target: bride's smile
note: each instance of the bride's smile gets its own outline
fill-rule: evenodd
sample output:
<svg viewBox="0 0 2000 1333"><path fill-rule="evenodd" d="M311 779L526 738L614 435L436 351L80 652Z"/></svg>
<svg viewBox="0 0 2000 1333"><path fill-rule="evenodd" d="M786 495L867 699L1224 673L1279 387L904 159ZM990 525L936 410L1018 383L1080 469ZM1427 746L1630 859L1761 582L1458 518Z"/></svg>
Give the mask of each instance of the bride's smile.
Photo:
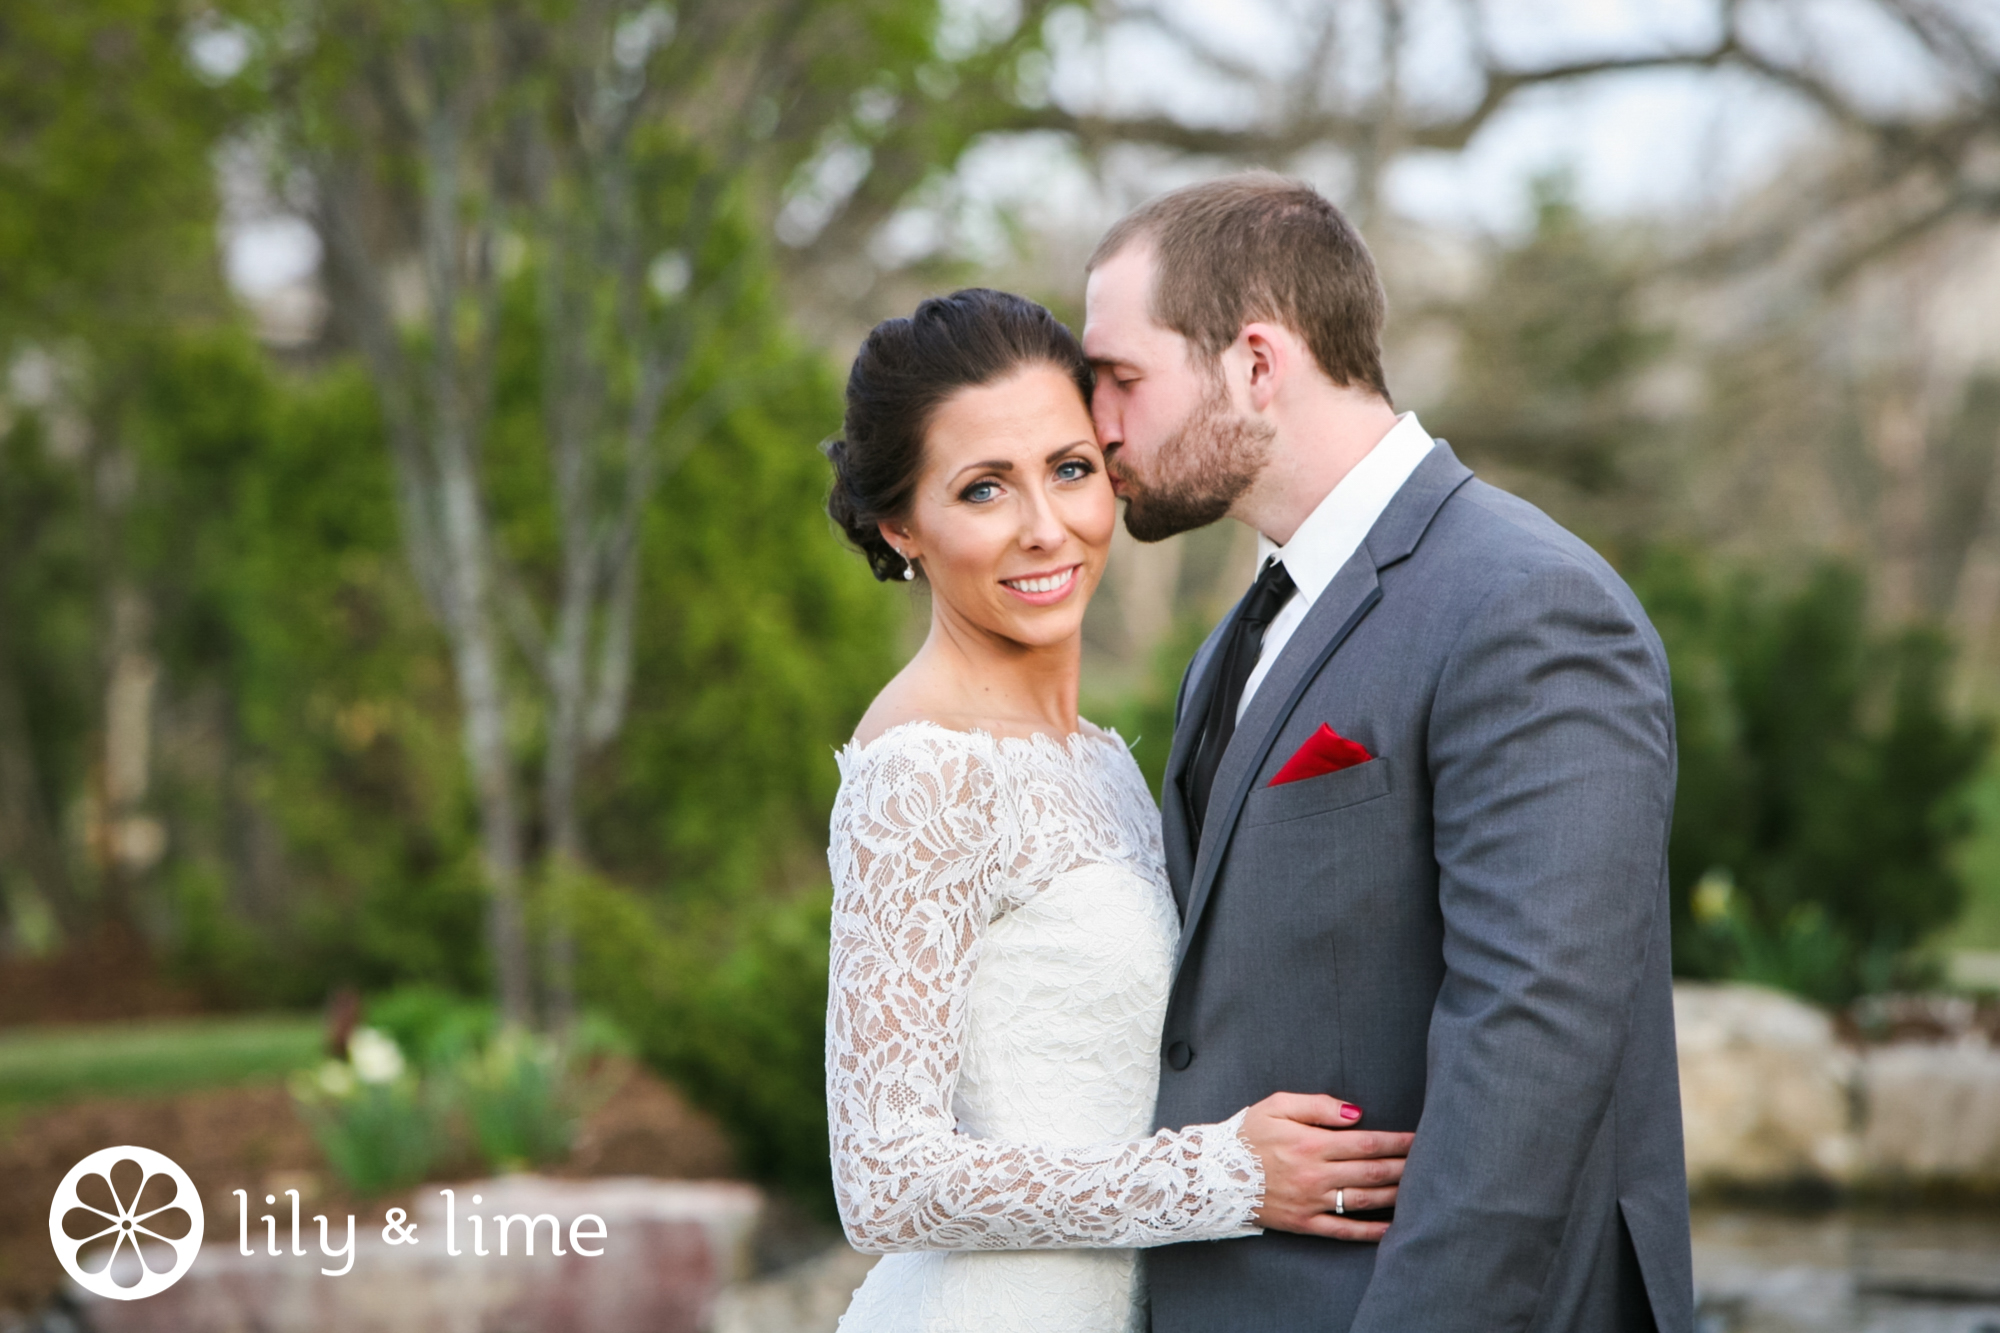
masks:
<svg viewBox="0 0 2000 1333"><path fill-rule="evenodd" d="M1034 605L1051 605L1069 595L1075 587L1075 576L1081 568L1081 564L1073 564L1051 573L1001 579L1001 584Z"/></svg>
<svg viewBox="0 0 2000 1333"><path fill-rule="evenodd" d="M963 650L1012 654L1051 650L1067 653L1080 633L1085 608L1104 571L1117 518L1116 503L1086 405L1071 374L1047 363L1030 363L989 383L960 388L936 406L924 433L920 471L905 515L882 522L883 537L912 560L932 588L937 627Z"/></svg>

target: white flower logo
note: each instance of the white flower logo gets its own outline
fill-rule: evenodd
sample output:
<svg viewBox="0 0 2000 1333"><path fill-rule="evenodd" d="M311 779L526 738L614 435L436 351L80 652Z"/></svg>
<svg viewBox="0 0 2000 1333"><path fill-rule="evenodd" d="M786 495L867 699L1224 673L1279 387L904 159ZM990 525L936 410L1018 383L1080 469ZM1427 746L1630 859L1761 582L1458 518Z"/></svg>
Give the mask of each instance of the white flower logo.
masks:
<svg viewBox="0 0 2000 1333"><path fill-rule="evenodd" d="M200 1198L190 1177L170 1158L147 1148L128 1145L98 1150L72 1167L58 1187L50 1208L49 1225L52 1244L67 1274L86 1290L109 1299L134 1300L154 1295L175 1283L191 1266L202 1242L204 1219Z"/></svg>

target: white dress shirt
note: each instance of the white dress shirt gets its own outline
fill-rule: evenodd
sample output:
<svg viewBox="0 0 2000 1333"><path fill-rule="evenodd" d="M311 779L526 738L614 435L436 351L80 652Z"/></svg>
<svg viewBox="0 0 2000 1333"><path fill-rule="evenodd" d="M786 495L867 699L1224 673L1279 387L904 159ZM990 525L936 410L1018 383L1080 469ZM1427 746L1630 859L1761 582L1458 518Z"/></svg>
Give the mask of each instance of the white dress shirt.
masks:
<svg viewBox="0 0 2000 1333"><path fill-rule="evenodd" d="M1398 491L1435 445L1431 436L1420 426L1413 412L1403 412L1395 424L1314 509L1282 548L1260 533L1257 566L1261 570L1266 559L1274 555L1283 563L1297 588L1266 630L1257 664L1246 681L1237 712L1239 722L1265 676L1325 588L1355 552Z"/></svg>

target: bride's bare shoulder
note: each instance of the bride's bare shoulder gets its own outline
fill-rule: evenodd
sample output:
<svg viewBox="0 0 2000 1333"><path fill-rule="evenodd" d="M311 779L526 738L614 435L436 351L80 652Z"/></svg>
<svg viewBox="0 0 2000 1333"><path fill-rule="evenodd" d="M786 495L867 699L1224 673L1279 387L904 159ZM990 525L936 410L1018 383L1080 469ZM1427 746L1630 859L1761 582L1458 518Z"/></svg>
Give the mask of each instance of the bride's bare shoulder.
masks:
<svg viewBox="0 0 2000 1333"><path fill-rule="evenodd" d="M918 712L906 709L883 708L878 701L864 716L854 731L851 743L860 748L865 748L896 727L930 720Z"/></svg>
<svg viewBox="0 0 2000 1333"><path fill-rule="evenodd" d="M995 716L968 706L967 690L948 676L922 669L920 662L911 664L879 693L853 732L852 743L862 750L897 727L919 723L988 743L1006 739L1031 739L1052 735L1046 722L1037 719ZM1079 717L1078 731L1098 739L1112 739L1112 734Z"/></svg>
<svg viewBox="0 0 2000 1333"><path fill-rule="evenodd" d="M1079 715L1078 720L1078 729L1080 733L1101 740L1114 741L1120 739L1115 731L1102 727Z"/></svg>
<svg viewBox="0 0 2000 1333"><path fill-rule="evenodd" d="M897 727L912 723L926 722L953 730L968 730L932 688L923 673L907 669L894 679L878 694L855 729L852 739L856 746L864 748Z"/></svg>
<svg viewBox="0 0 2000 1333"><path fill-rule="evenodd" d="M960 699L948 690L926 689L923 679L907 681L900 678L884 689L866 712L853 733L852 744L862 750L897 728L921 724L935 741L939 732L955 734L965 744L981 750L996 738L1013 734L1015 729L1002 722L967 710Z"/></svg>

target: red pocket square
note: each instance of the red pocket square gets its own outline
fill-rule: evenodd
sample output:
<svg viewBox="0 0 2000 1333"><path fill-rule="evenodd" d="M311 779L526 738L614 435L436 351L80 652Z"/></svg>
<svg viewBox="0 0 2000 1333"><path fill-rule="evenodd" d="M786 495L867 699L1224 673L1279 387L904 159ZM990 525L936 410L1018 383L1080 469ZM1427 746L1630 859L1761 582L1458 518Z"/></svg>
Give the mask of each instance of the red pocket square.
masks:
<svg viewBox="0 0 2000 1333"><path fill-rule="evenodd" d="M1338 734L1323 723L1318 730L1302 745L1269 782L1268 786L1276 786L1338 771L1371 761L1374 757L1365 747Z"/></svg>

